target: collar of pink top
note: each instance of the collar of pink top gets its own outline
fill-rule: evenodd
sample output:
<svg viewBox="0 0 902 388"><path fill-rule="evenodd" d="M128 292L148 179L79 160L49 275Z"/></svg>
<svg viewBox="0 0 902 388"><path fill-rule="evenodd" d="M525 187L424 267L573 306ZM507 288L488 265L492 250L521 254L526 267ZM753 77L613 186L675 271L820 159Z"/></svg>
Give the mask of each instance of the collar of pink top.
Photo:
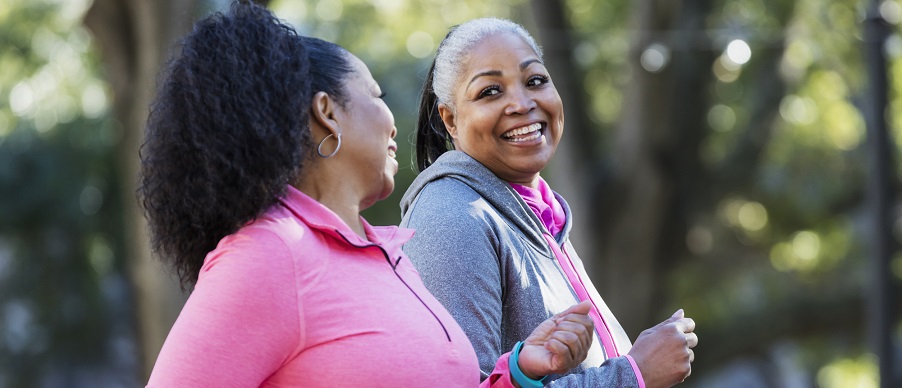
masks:
<svg viewBox="0 0 902 388"><path fill-rule="evenodd" d="M414 233L413 229L401 228L394 226L372 226L361 216L361 221L368 239L365 239L358 235L334 212L319 202L292 186L288 186L285 196L279 202L310 227L356 246L379 245L389 251L396 249L411 239Z"/></svg>

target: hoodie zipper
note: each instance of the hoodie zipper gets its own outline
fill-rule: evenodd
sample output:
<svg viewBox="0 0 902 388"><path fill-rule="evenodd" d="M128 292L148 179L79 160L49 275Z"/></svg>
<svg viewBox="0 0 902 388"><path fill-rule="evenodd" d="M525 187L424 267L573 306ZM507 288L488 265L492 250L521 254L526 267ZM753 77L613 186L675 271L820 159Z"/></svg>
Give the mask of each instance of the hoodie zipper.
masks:
<svg viewBox="0 0 902 388"><path fill-rule="evenodd" d="M359 249L370 248L374 247L379 249L382 253L385 259L392 269L394 274L421 303L430 313L440 325L449 343L452 342L448 330L436 314L410 286L400 275L397 271L397 266L402 258L400 255L393 264L387 252L382 246L375 244L361 245L357 245L350 241L350 240L337 230L334 231L343 238L350 245Z"/></svg>

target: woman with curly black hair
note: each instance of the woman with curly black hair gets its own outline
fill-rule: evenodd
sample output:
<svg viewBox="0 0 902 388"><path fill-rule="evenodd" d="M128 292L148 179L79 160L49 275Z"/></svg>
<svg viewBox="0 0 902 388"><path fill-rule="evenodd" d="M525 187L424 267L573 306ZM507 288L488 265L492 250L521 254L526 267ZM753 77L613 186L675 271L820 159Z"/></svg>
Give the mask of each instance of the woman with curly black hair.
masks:
<svg viewBox="0 0 902 388"><path fill-rule="evenodd" d="M477 386L480 379L476 354L459 325L425 288L401 247L414 233L409 229L370 226L358 212L391 194L397 169L394 118L381 98L383 94L362 61L335 44L297 34L262 7L246 2L233 4L227 14L216 13L198 22L183 40L177 57L169 64L149 116L145 143L141 150L142 172L139 194L149 222L154 252L169 264L192 293L166 340L147 386L443 386ZM592 322L583 303L543 322L515 351L502 356L485 386L511 386L524 379L570 369L584 358L591 341Z"/></svg>

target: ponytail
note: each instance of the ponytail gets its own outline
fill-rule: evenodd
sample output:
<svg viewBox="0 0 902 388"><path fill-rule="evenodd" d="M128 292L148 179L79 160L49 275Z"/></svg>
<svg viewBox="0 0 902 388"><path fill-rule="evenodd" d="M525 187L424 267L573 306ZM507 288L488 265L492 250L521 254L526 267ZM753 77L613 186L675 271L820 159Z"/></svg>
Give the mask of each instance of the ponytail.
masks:
<svg viewBox="0 0 902 388"><path fill-rule="evenodd" d="M416 130L416 147L415 151L416 165L419 171L423 171L433 163L440 156L447 151L454 149L450 135L438 111L438 98L433 89L435 59L433 61L420 96Z"/></svg>
<svg viewBox="0 0 902 388"><path fill-rule="evenodd" d="M298 36L293 28L281 22L268 10L251 2L233 3L228 14L216 13L198 22L181 43L181 48L162 74L160 89L152 104L146 127L145 141L140 150L141 168L138 196L147 217L153 252L171 267L180 279L183 288L191 289L196 282L205 257L221 239L253 220L284 196L288 186L301 172L315 150L308 123L310 102L316 88L332 93L340 100L342 80L350 69L346 55L334 44Z"/></svg>

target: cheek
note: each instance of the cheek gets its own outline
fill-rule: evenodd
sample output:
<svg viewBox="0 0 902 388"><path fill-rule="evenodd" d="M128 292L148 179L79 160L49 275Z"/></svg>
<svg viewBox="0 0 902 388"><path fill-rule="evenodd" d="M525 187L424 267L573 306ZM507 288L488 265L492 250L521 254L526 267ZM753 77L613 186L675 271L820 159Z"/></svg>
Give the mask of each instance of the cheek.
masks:
<svg viewBox="0 0 902 388"><path fill-rule="evenodd" d="M394 117L392 112L388 106L386 105L382 105L384 106L380 107L382 114L387 121L392 124L394 123Z"/></svg>
<svg viewBox="0 0 902 388"><path fill-rule="evenodd" d="M495 127L503 115L503 108L500 108L494 104L483 104L465 103L465 106L458 105L458 109L455 116L455 121L456 127L453 131L449 131L455 140L466 143L471 147L476 147L485 146L487 141L493 140Z"/></svg>
<svg viewBox="0 0 902 388"><path fill-rule="evenodd" d="M480 127L480 122L469 120L456 128L456 134L455 139L470 148L477 147L484 142L484 136Z"/></svg>
<svg viewBox="0 0 902 388"><path fill-rule="evenodd" d="M561 99L556 90L552 89L548 91L548 93L543 100L545 109L557 120L563 120L563 104Z"/></svg>
<svg viewBox="0 0 902 388"><path fill-rule="evenodd" d="M467 136L471 138L476 138L485 139L493 137L494 130L500 116L491 114L485 110L482 110L477 112L473 112L468 121L466 126L467 132Z"/></svg>

